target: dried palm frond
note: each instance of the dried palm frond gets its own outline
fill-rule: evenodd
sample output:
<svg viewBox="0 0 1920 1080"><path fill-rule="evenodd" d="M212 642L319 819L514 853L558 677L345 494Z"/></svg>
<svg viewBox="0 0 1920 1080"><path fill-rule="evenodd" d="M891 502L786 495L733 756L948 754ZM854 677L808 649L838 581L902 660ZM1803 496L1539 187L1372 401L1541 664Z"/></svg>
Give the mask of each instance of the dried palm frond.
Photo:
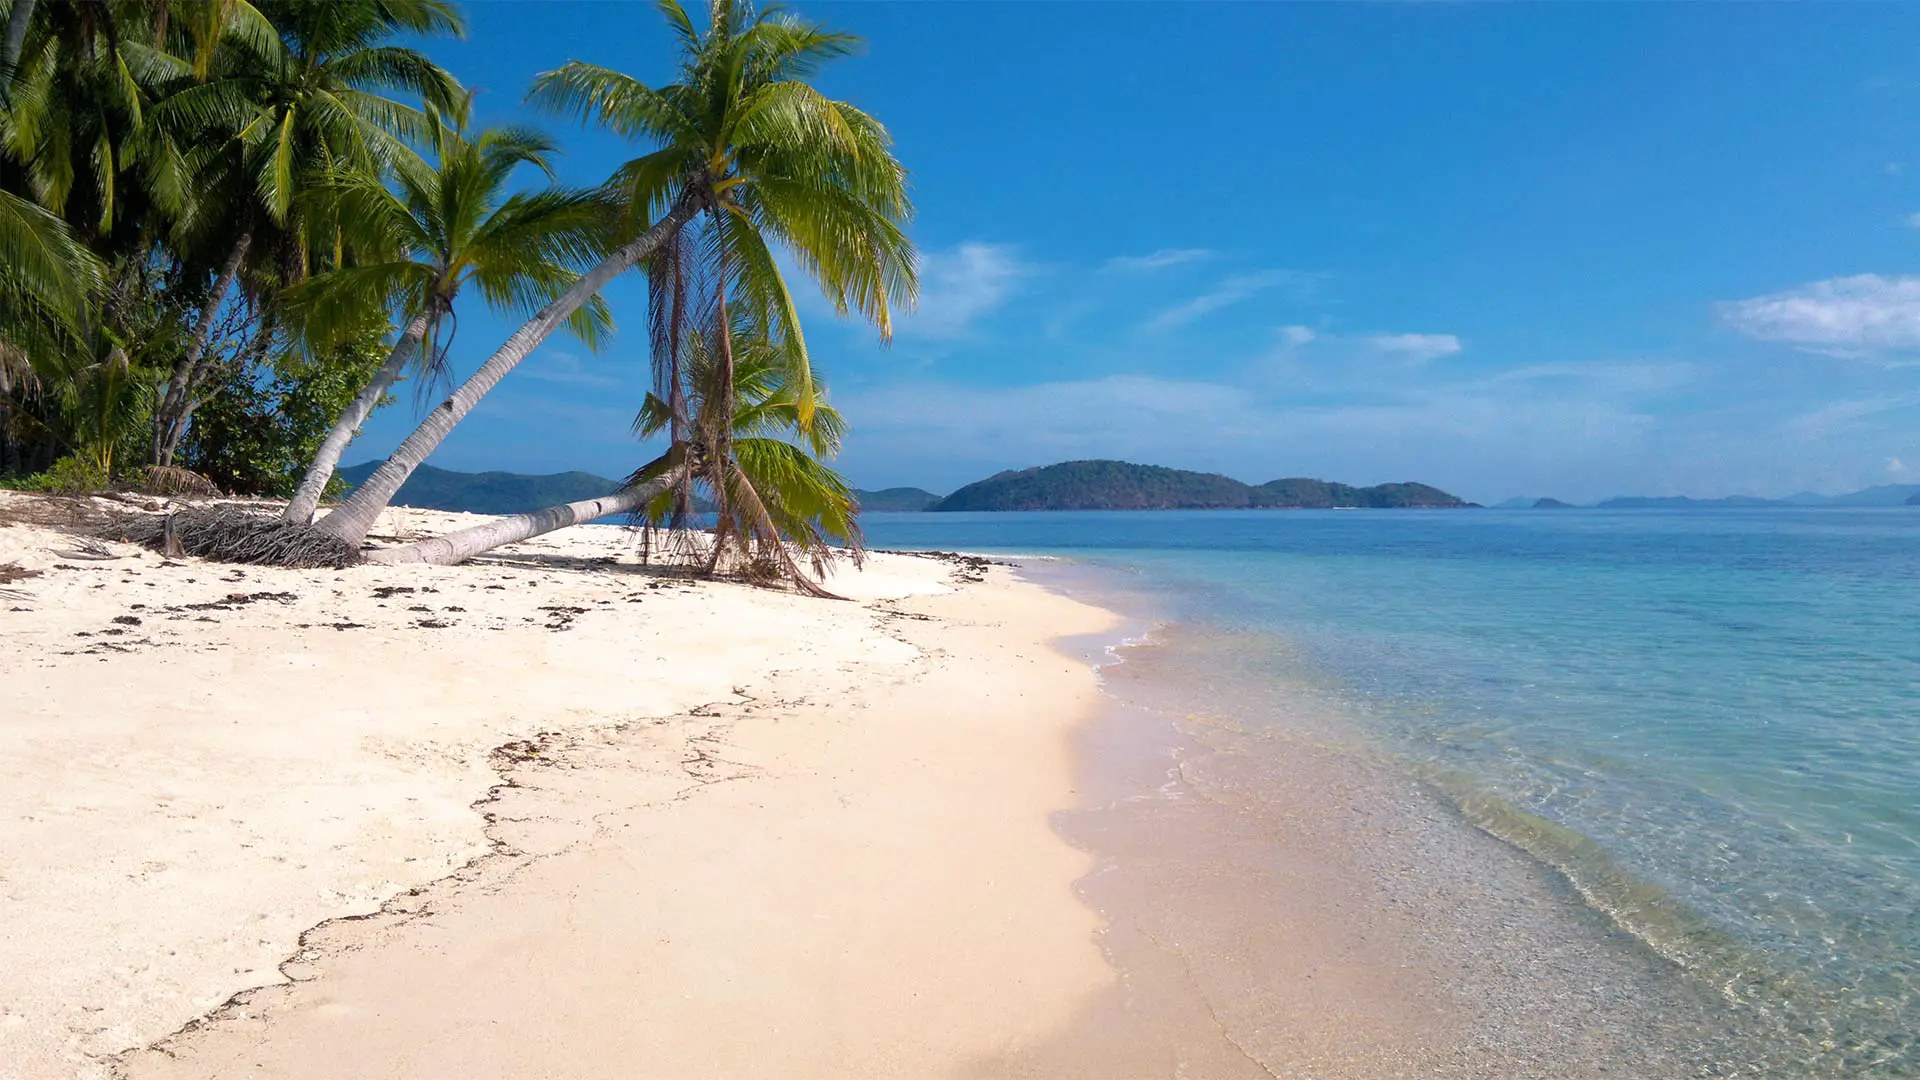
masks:
<svg viewBox="0 0 1920 1080"><path fill-rule="evenodd" d="M222 505L189 509L166 515L146 515L117 522L98 533L105 538L124 540L158 550L170 556L187 555L226 562L309 568L341 568L362 561L358 547L304 525L289 524L276 516L237 506Z"/></svg>

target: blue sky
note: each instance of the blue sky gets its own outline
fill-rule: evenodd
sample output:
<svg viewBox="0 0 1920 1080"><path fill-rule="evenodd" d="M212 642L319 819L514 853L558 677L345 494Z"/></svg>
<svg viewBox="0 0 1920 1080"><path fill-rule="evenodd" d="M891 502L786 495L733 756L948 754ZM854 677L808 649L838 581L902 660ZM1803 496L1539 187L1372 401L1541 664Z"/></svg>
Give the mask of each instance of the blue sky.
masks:
<svg viewBox="0 0 1920 1080"><path fill-rule="evenodd" d="M800 4L797 10L867 38L868 51L825 72L822 87L880 116L913 174L924 296L889 347L815 300L806 313L815 360L854 429L838 465L857 485L951 488L1001 469L1100 456L1224 472L1251 482L1302 474L1362 484L1416 478L1485 502L1523 493L1584 500L1622 493L1771 494L1920 481L1920 8L1889 5L1527 5L957 4ZM597 356L557 337L490 396L432 460L446 468L623 473L651 455L627 431L645 383L644 288L637 276L606 294L629 332ZM667 82L673 53L650 7L641 3L470 3L470 37L431 50L474 88L482 122L538 122L563 139L565 180L591 184L642 148L525 110L520 99L532 75L577 57ZM464 375L513 329L465 300L452 358ZM378 415L346 460L383 454L412 427L410 399Z"/></svg>

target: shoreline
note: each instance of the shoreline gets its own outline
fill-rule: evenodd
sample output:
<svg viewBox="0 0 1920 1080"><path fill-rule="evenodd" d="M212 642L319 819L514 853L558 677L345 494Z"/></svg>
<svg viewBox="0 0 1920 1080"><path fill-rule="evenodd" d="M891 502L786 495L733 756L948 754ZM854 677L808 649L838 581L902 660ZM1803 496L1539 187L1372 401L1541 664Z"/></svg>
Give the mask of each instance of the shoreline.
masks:
<svg viewBox="0 0 1920 1080"><path fill-rule="evenodd" d="M607 530L571 530L464 567L347 572L343 580L386 598L350 604L352 631L317 623L231 627L261 657L284 659L287 642L334 653L365 637L424 664L445 644L515 690L513 716L459 742L469 760L442 788L471 785L441 832L415 834L444 861L347 896L270 911L251 968L152 997L82 1004L130 1025L63 1042L67 1068L21 1072L23 1077L382 1076L593 1074L649 1062L665 1075L1249 1076L1599 1075L1599 1063L1638 1060L1591 1030L1636 1019L1627 990L1687 1004L1634 967L1599 925L1562 937L1569 914L1540 865L1463 820L1442 821L1440 803L1309 715L1276 732L1234 715L1229 681L1123 578L1072 560L892 553L833 580L857 605L653 575L609 555L630 538ZM227 589L306 591L344 575L197 564L209 617L247 622L263 605L220 606ZM137 588L167 560L132 553L132 580L69 593L62 618L100 621L102 601ZM391 754L407 736L375 708L357 735ZM248 886L219 860L198 870L231 905ZM243 644L189 618L180 631L218 652ZM396 529L455 527L458 516L404 510ZM648 709L631 691L664 678L673 709ZM155 664L161 648L140 657L77 654L69 663ZM0 564L18 557L22 532L0 528ZM94 880L136 903L148 885ZM285 675L225 667L228 683ZM298 831L277 838L285 850L313 850ZM726 631L741 619L765 624L743 638ZM479 697L413 708L479 708Z"/></svg>
<svg viewBox="0 0 1920 1080"><path fill-rule="evenodd" d="M1056 1061L1137 1058L1148 1044L1177 1047L1178 1062L1217 1076L1309 1075L1348 1078L1448 1075L1481 1077L1677 1075L1728 1068L1732 1019L1710 991L1583 897L1562 869L1473 820L1353 719L1318 710L1308 687L1248 680L1204 625L1169 615L1153 594L1089 567L1089 599L1152 623L1152 632L1119 648L1100 670L1108 707L1082 738L1088 789L1106 793L1059 817L1060 831L1100 860L1079 891L1105 918L1104 949L1130 991L1130 1000L1095 1003L1058 1041Z"/></svg>
<svg viewBox="0 0 1920 1080"><path fill-rule="evenodd" d="M118 545L97 565L60 562L71 537L20 525L0 528L0 559L32 571L30 602L8 624L8 684L24 686L33 715L11 721L5 817L51 821L40 863L4 839L13 889L3 894L9 970L35 973L8 988L0 1047L24 1076L275 1075L525 1075L550 1066L556 1037L581 1054L580 1073L654 1062L670 1073L783 1061L793 1074L922 1075L930 1062L962 1063L1047 1032L1112 977L1092 940L1098 921L1071 892L1088 859L1051 832L1047 816L1074 799L1068 734L1097 696L1092 672L1045 647L1055 633L1098 632L1110 615L994 569L984 584L944 562L897 555L833 579L856 605L649 574L609 561L604 531L574 530L463 568L294 572L175 562ZM196 836L200 847L137 878L121 872L128 858L173 833ZM263 844L279 857L312 856L266 889L247 852ZM430 797L419 828L382 791ZM405 529L457 525L457 516L404 511ZM501 1038L488 1052L450 1034L478 1024ZM273 769L255 752L264 738L282 755ZM348 731L337 714L352 700L361 715ZM378 681L381 664L407 667L399 681ZM140 626L110 621L133 602ZM555 964L544 981L524 978L537 963ZM446 701L420 690L464 685Z"/></svg>

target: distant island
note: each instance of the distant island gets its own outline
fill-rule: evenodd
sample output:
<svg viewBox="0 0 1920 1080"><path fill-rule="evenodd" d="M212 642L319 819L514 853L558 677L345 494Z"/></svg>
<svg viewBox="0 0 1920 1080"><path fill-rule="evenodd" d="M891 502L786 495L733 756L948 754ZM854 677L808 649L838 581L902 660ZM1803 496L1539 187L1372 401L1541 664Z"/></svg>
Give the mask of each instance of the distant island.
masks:
<svg viewBox="0 0 1920 1080"><path fill-rule="evenodd" d="M1004 472L961 488L947 497L914 486L855 491L861 510L868 512L1210 509L1463 508L1478 506L1432 486L1411 482L1362 487L1309 478L1284 478L1255 486L1221 475L1109 460L1085 460ZM609 494L619 481L582 471L531 475L504 471L463 472L424 465L409 478L394 501L396 505L490 515L518 513ZM1920 485L1883 485L1841 495L1802 493L1778 499L1741 496L1719 498L1620 496L1597 503L1597 509L1697 509L1767 507L1841 507L1920 506ZM1496 509L1573 509L1577 505L1550 497L1516 497L1494 505ZM339 470L350 487L363 481L379 464L369 462ZM696 499L696 510L710 511L705 499Z"/></svg>
<svg viewBox="0 0 1920 1080"><path fill-rule="evenodd" d="M1809 507L1854 508L1920 505L1920 484L1877 485L1846 494L1832 495L1804 492L1776 499L1750 496L1731 496L1719 498L1696 498L1684 496L1650 497L1619 497L1605 500L1597 504L1600 509L1664 509L1774 507Z"/></svg>
<svg viewBox="0 0 1920 1080"><path fill-rule="evenodd" d="M1086 460L1004 472L961 488L928 508L937 512L970 511L1372 508L1463 508L1476 506L1429 485L1409 482L1360 487L1310 478L1285 478L1254 486L1226 476L1110 460Z"/></svg>
<svg viewBox="0 0 1920 1080"><path fill-rule="evenodd" d="M1920 506L1920 484L1895 484L1876 486L1838 495L1803 492L1779 498L1769 498L1739 495L1713 498L1682 496L1619 496L1592 504L1597 509L1735 509L1761 507L1854 508ZM1568 503L1554 498L1516 497L1494 504L1495 509L1550 509L1577 508L1579 504Z"/></svg>
<svg viewBox="0 0 1920 1080"><path fill-rule="evenodd" d="M550 506L603 496L617 489L618 482L586 472L574 471L539 476L500 471L469 473L422 465L409 476L393 500L393 504L418 508L495 515L529 512ZM351 487L361 484L381 463L372 461L340 469L338 476Z"/></svg>
<svg viewBox="0 0 1920 1080"><path fill-rule="evenodd" d="M856 490L856 499L862 512L918 512L928 510L941 500L941 496L915 487L895 487L874 491Z"/></svg>

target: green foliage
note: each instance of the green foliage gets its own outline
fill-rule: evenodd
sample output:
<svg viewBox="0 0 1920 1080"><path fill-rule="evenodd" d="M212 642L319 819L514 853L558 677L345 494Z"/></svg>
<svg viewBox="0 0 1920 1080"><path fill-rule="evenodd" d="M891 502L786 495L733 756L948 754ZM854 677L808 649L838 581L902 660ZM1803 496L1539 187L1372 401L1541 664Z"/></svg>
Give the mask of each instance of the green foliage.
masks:
<svg viewBox="0 0 1920 1080"><path fill-rule="evenodd" d="M279 285L356 257L317 181L352 169L373 180L422 167L408 141L426 132L429 111L455 116L465 109L465 95L449 75L399 38L460 32L461 20L445 0L113 0L44 0L31 7L18 57L0 60L0 328L0 467L19 472L76 453L113 475L149 452L166 454L214 379L226 407L243 398L235 357L262 354L260 337L275 320ZM237 290L228 291L220 270L240 255ZM136 429L144 423L157 434L143 449ZM244 460L253 452L237 447L213 456ZM296 378L281 389L297 405ZM198 439L203 454L212 454L209 431Z"/></svg>
<svg viewBox="0 0 1920 1080"><path fill-rule="evenodd" d="M312 348L323 349L363 321L369 311L390 310L398 327L424 316L428 321L415 366L423 377L435 373L445 344L442 324L464 286L472 282L493 309L527 318L554 299L583 270L605 256L618 210L603 192L556 189L508 194L512 175L524 164L550 176L555 146L540 134L516 128L491 128L470 139L436 122L429 127L439 157L432 169L402 170L391 178L352 170L333 172L318 186L362 257L355 263L329 270L283 291L282 302ZM612 331L612 317L605 303L596 296L568 319L567 328L591 348L597 348Z"/></svg>
<svg viewBox="0 0 1920 1080"><path fill-rule="evenodd" d="M274 362L257 367L235 366L215 385L208 400L199 407L183 451L183 463L230 493L280 497L289 496L335 418L386 359L387 347L376 332L363 331L358 341L341 344L319 361L287 352ZM336 477L328 492L335 495L346 486Z"/></svg>
<svg viewBox="0 0 1920 1080"><path fill-rule="evenodd" d="M110 482L106 471L96 461L80 456L69 456L60 459L47 469L39 473L0 483L0 487L10 487L16 490L60 494L83 494L107 490Z"/></svg>
<svg viewBox="0 0 1920 1080"><path fill-rule="evenodd" d="M986 510L1175 509L1247 507L1251 502L1248 487L1226 476L1104 460L1068 462L1039 468L1005 472L959 489L934 507L939 510Z"/></svg>
<svg viewBox="0 0 1920 1080"><path fill-rule="evenodd" d="M1306 478L1287 478L1252 487L1225 476L1108 460L1089 460L1007 472L963 487L930 508L940 511L1090 510L1464 507L1468 505L1450 494L1420 483L1397 483L1365 488Z"/></svg>

